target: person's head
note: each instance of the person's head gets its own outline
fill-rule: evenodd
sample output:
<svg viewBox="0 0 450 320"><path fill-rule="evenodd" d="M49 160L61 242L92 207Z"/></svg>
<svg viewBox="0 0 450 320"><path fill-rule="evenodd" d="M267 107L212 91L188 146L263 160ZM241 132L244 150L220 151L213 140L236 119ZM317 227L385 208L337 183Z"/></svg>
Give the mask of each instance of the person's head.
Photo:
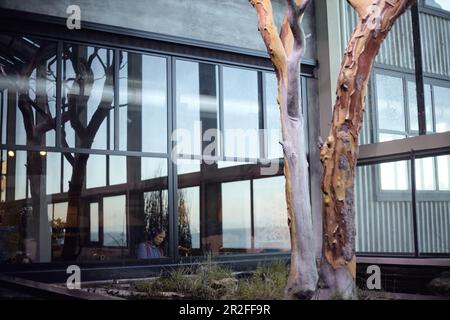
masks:
<svg viewBox="0 0 450 320"><path fill-rule="evenodd" d="M164 242L166 235L165 231L163 230L161 230L158 234L153 237L152 241L155 245L159 246Z"/></svg>
<svg viewBox="0 0 450 320"><path fill-rule="evenodd" d="M164 229L160 228L151 228L149 231L149 235L148 240L150 241L157 246L160 246L164 241L166 237L166 233Z"/></svg>

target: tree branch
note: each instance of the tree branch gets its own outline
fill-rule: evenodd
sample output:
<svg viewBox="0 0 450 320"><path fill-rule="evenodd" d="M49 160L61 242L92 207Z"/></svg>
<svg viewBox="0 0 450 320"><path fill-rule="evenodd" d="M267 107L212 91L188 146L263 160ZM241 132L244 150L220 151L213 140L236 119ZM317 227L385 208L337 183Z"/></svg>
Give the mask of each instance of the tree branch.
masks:
<svg viewBox="0 0 450 320"><path fill-rule="evenodd" d="M352 8L356 11L360 19L364 18L367 14L367 9L373 4L373 0L347 0L347 1Z"/></svg>
<svg viewBox="0 0 450 320"><path fill-rule="evenodd" d="M34 136L34 116L31 105L31 99L25 94L23 93L19 95L18 104L20 110L23 116L24 122L25 131L26 131L27 140L33 140Z"/></svg>
<svg viewBox="0 0 450 320"><path fill-rule="evenodd" d="M305 11L310 1L308 0L287 0L287 6L284 24L285 30L283 34L283 39L286 50L288 52L287 69L289 81L288 80L287 99L287 112L289 116L294 118L299 119L299 111L300 101L298 86L299 88L300 68L300 59L303 53L305 44L304 38L305 38L303 30L301 27L301 22ZM286 22L288 20L290 32L287 29Z"/></svg>
<svg viewBox="0 0 450 320"><path fill-rule="evenodd" d="M107 115L110 111L113 98L113 81L114 67L114 63L109 67L107 69L106 74L106 79L104 84L102 96L101 101L99 105L91 118L88 125L86 129L86 136L88 141L84 142L87 144L83 147L89 147L93 140L99 128Z"/></svg>
<svg viewBox="0 0 450 320"><path fill-rule="evenodd" d="M258 29L262 37L273 64L279 80L285 78L282 74L286 75L286 53L275 26L273 19L272 5L270 0L250 0L251 5L255 8L258 20Z"/></svg>

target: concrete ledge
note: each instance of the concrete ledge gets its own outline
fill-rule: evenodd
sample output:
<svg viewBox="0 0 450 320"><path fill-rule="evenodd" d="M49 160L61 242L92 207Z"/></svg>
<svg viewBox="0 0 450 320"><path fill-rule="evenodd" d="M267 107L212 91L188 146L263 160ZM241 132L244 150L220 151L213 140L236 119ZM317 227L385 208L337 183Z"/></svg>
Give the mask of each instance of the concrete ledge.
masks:
<svg viewBox="0 0 450 320"><path fill-rule="evenodd" d="M22 278L10 277L4 275L0 275L0 286L16 290L19 292L25 292L32 297L47 299L68 300L125 300L117 297L96 294L78 290L72 290L53 284L48 284L25 279Z"/></svg>

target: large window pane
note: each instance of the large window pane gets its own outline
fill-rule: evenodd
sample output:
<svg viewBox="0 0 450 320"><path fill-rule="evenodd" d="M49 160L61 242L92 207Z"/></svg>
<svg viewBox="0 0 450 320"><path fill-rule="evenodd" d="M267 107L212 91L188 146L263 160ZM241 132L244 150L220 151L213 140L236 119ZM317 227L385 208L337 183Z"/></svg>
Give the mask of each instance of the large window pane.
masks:
<svg viewBox="0 0 450 320"><path fill-rule="evenodd" d="M250 198L250 181L241 181L237 182L222 183L222 207L223 223L222 227L223 231L223 249L246 249L251 248L251 221Z"/></svg>
<svg viewBox="0 0 450 320"><path fill-rule="evenodd" d="M90 241L93 242L98 242L99 240L99 207L98 203L91 203L90 206Z"/></svg>
<svg viewBox="0 0 450 320"><path fill-rule="evenodd" d="M277 80L275 74L269 73L265 73L266 114L267 120L267 136L268 158L270 159L279 158L283 157L283 151L281 146L279 142L281 141L281 127L280 112L279 107L277 102L278 90Z"/></svg>
<svg viewBox="0 0 450 320"><path fill-rule="evenodd" d="M450 131L450 88L442 87L438 86L434 86L434 99L435 103L436 125L436 132L441 132Z"/></svg>
<svg viewBox="0 0 450 320"><path fill-rule="evenodd" d="M119 74L119 128L120 132L119 143L120 150L167 153L167 77L166 72L167 66L167 62L165 58L135 53L121 52L122 58Z"/></svg>
<svg viewBox="0 0 450 320"><path fill-rule="evenodd" d="M399 190L408 190L409 186L408 161L398 161L396 162L392 162L384 163L380 164L378 169L380 174L381 190L392 190L390 191Z"/></svg>
<svg viewBox="0 0 450 320"><path fill-rule="evenodd" d="M283 176L281 177L277 177L254 180L253 184L254 200L254 245L256 249L275 250L290 250L290 242L287 213L285 194L285 180Z"/></svg>
<svg viewBox="0 0 450 320"><path fill-rule="evenodd" d="M163 229L167 238L168 226L168 196L167 159L131 157L95 154L65 154L54 152L37 154L38 157L27 157L27 151L6 152L2 150L7 165L3 168L5 177L2 188L2 202L0 202L1 226L9 229L16 244L1 255L9 259L19 252L23 252L31 262L73 261L71 254L77 256L76 262L103 261L120 261L139 258L139 244L153 240L158 228ZM66 233L67 227L79 231L77 237L82 247L74 246L67 239L70 234ZM167 241L163 241L161 255L168 256ZM148 177L141 179L143 160ZM28 166L34 169L27 174L26 170ZM72 221L76 221L76 225L67 225ZM198 213L192 221L199 218Z"/></svg>
<svg viewBox="0 0 450 320"><path fill-rule="evenodd" d="M62 111L64 115L62 119L62 132L63 144L72 147L78 147L98 149L109 149L111 145L110 139L114 130L113 117L114 89L113 91L114 75L113 50L65 43L63 55L63 92Z"/></svg>
<svg viewBox="0 0 450 320"><path fill-rule="evenodd" d="M26 37L2 35L0 39L0 45L3 49L0 55L0 61L4 75L0 80L0 88L3 93L2 102L2 143L6 142L6 114L15 113L15 123L9 123L10 133L15 133L7 138L9 143L21 145L32 145L37 146L42 145L55 146L55 127L44 125L55 119L56 93L56 42ZM29 135L34 135L34 141L26 141L27 131ZM34 130L39 127L39 130Z"/></svg>
<svg viewBox="0 0 450 320"><path fill-rule="evenodd" d="M404 171L406 167L409 168L409 162L402 161L368 166L358 166L356 172L355 194L356 226L356 252L375 253L414 253L413 228L411 194L410 184ZM377 175L381 175L385 182L390 188L381 188L377 187Z"/></svg>
<svg viewBox="0 0 450 320"><path fill-rule="evenodd" d="M394 77L380 74L376 74L377 98L378 129L381 129L399 131L405 131L404 99L403 94L403 83L401 78Z"/></svg>
<svg viewBox="0 0 450 320"><path fill-rule="evenodd" d="M162 258L168 255L167 243L168 235L168 194L167 190L158 190L144 193L144 225L142 230L143 234L140 242L137 247L137 258L142 259L149 259Z"/></svg>
<svg viewBox="0 0 450 320"><path fill-rule="evenodd" d="M125 195L120 195L122 196L107 197L103 199L103 213L104 219L103 223L104 241L105 246L121 247L125 247L127 244L127 234L126 207L126 199Z"/></svg>
<svg viewBox="0 0 450 320"><path fill-rule="evenodd" d="M203 137L207 138L217 145L219 139L216 131L218 127L218 67L212 64L208 64L177 60L176 65L176 84L177 128L177 153L189 155L190 154L201 155L204 148L203 143ZM212 149L208 155L217 155ZM208 137L208 130L210 134Z"/></svg>
<svg viewBox="0 0 450 320"><path fill-rule="evenodd" d="M179 250L181 255L189 255L193 249L200 249L200 187L191 187L189 188L185 188L179 189L178 196L178 214L179 224L178 228Z"/></svg>
<svg viewBox="0 0 450 320"><path fill-rule="evenodd" d="M419 131L418 120L417 98L416 87L415 82L408 81L408 105L410 126L410 130L415 131ZM431 95L431 85L425 84L424 88L425 100L426 124L426 132L434 132L433 123L432 98Z"/></svg>
<svg viewBox="0 0 450 320"><path fill-rule="evenodd" d="M416 159L415 165L416 185L416 190L436 190L435 173L435 164L434 159L430 158L425 158L423 159Z"/></svg>
<svg viewBox="0 0 450 320"><path fill-rule="evenodd" d="M258 141L259 129L258 81L256 71L224 67L223 72L224 125L223 131L224 131L225 156L230 157L255 158L259 158L259 145Z"/></svg>
<svg viewBox="0 0 450 320"><path fill-rule="evenodd" d="M450 155L445 155L447 156L442 156L436 157L437 161L438 175L438 180L439 190L448 191L450 191Z"/></svg>

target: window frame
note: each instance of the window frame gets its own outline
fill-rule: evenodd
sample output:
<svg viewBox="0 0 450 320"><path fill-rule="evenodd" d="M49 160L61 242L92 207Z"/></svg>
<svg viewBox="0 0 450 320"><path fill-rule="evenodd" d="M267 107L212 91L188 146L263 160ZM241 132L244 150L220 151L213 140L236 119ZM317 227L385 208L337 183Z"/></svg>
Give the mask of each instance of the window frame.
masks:
<svg viewBox="0 0 450 320"><path fill-rule="evenodd" d="M421 0L420 3L419 10L422 12L428 13L445 18L450 19L450 10L448 10L440 8L435 7L428 4L427 4L426 0Z"/></svg>
<svg viewBox="0 0 450 320"><path fill-rule="evenodd" d="M408 82L415 82L414 74L392 70L388 70L380 68L374 68L373 77L373 104L375 107L373 113L375 116L372 123L375 143L379 143L379 135L383 133L392 134L405 135L405 139L419 135L418 130L412 130L410 120ZM377 75L383 75L398 78L402 80L403 100L405 127L405 131L379 129L378 103L377 96L377 92L378 88L376 78ZM408 190L383 190L381 187L381 170L379 166L373 167L376 186L376 192L375 199L378 201L408 201L411 196L411 181L412 177L410 164L407 169L408 181ZM439 177L437 160L437 156L428 156L426 157L416 157L416 160L423 158L428 158L433 157L433 173L435 177L435 190L416 190L416 201L423 201L435 199L438 200L444 197L450 197L450 190L439 190ZM436 133L436 116L434 94L434 86L450 88L450 83L443 79L439 79L431 77L424 77L424 85L429 85L431 90L431 109L433 118L432 121L432 131L427 131L427 136Z"/></svg>

